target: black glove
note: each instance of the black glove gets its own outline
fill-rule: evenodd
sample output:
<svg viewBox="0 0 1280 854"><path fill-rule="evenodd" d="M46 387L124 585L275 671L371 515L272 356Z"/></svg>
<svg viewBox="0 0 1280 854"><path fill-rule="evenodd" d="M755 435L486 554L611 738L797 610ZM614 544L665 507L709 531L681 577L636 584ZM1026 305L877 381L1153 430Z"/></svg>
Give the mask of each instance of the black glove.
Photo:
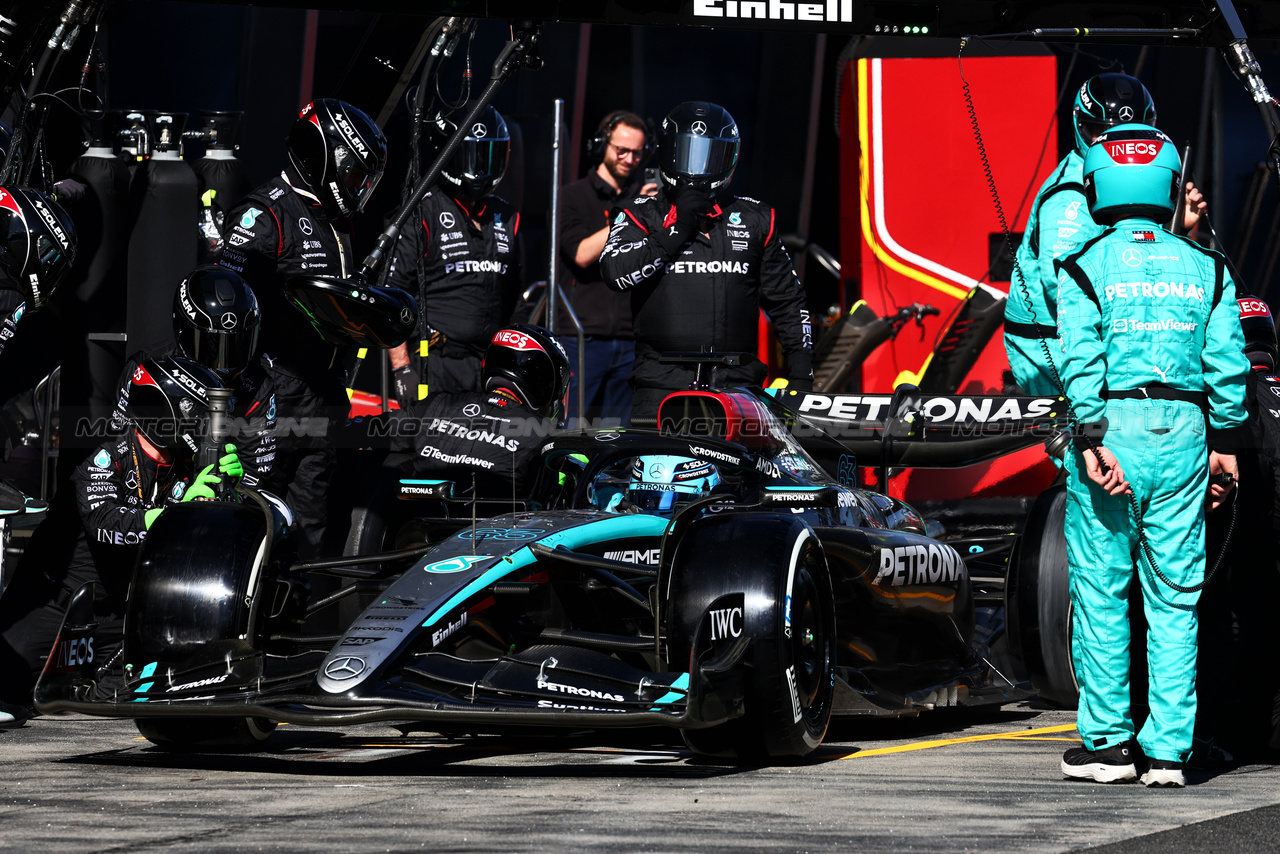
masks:
<svg viewBox="0 0 1280 854"><path fill-rule="evenodd" d="M676 213L675 221L654 235L666 258L671 261L678 256L681 251L695 236L699 218L712 210L714 206L712 199L704 190L688 185L682 185L676 191L674 202Z"/></svg>
<svg viewBox="0 0 1280 854"><path fill-rule="evenodd" d="M54 188L54 193L55 197L60 203L64 203L68 201L77 201L83 199L86 192L86 188L84 184L71 178L67 178L55 183Z"/></svg>
<svg viewBox="0 0 1280 854"><path fill-rule="evenodd" d="M812 354L810 350L806 349L788 354L788 389L804 392L811 392L813 387Z"/></svg>
<svg viewBox="0 0 1280 854"><path fill-rule="evenodd" d="M418 378L416 373L409 364L393 371L393 393L402 410L408 410L417 400L417 390Z"/></svg>

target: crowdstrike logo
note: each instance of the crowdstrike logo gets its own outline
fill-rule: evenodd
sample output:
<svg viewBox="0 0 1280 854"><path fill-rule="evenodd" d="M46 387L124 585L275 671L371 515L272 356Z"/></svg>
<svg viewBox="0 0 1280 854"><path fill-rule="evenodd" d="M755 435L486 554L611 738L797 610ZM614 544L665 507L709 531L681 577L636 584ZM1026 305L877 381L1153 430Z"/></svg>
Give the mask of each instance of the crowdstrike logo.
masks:
<svg viewBox="0 0 1280 854"><path fill-rule="evenodd" d="M780 0L693 0L693 13L695 17L713 18L787 20L818 22L853 22L853 0L825 0L825 3L787 2Z"/></svg>

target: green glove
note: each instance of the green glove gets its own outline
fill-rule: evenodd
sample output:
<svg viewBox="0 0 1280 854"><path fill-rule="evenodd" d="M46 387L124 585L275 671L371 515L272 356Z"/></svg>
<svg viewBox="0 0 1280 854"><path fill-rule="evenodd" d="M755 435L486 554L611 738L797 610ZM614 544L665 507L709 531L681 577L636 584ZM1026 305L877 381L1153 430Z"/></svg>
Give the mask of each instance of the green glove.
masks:
<svg viewBox="0 0 1280 854"><path fill-rule="evenodd" d="M155 508L144 512L144 527L149 530L155 520L162 512L162 508Z"/></svg>
<svg viewBox="0 0 1280 854"><path fill-rule="evenodd" d="M213 470L215 466L211 465L206 467L192 482L182 497L181 502L196 500L216 500L216 495L212 487L221 483L221 478Z"/></svg>
<svg viewBox="0 0 1280 854"><path fill-rule="evenodd" d="M226 454L218 460L218 473L231 479L238 481L243 477L244 471L243 466L236 452L237 450L236 446L228 443L225 447Z"/></svg>

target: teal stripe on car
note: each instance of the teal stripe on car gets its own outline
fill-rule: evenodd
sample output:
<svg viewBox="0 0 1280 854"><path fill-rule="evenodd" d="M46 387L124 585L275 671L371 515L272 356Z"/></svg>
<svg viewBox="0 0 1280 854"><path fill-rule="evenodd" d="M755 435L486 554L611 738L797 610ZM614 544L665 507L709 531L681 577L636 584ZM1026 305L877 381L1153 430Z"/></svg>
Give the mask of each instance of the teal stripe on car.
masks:
<svg viewBox="0 0 1280 854"><path fill-rule="evenodd" d="M629 514L613 518L603 519L547 535L535 541L552 548L563 546L571 550L600 541L631 536L661 536L668 525L668 520L652 516ZM537 559L528 546L498 561L452 597L423 623L423 627L430 627L472 595L511 573L534 563Z"/></svg>
<svg viewBox="0 0 1280 854"><path fill-rule="evenodd" d="M669 686L673 689L679 689L679 693L675 690L670 691L656 701L650 711L660 711L659 706L672 704L687 699L687 692L690 679L690 673L684 672Z"/></svg>

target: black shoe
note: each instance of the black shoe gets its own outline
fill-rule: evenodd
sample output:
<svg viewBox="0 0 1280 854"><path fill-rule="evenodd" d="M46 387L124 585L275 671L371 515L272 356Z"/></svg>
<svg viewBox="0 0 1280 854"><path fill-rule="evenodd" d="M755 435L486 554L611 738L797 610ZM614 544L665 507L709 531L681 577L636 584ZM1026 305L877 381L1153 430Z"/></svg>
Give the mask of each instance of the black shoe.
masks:
<svg viewBox="0 0 1280 854"><path fill-rule="evenodd" d="M2 702L0 702L0 729L21 728L32 716L31 711L24 706Z"/></svg>
<svg viewBox="0 0 1280 854"><path fill-rule="evenodd" d="M1098 751L1091 751L1083 747L1070 748L1064 753L1061 763L1061 770L1064 776L1075 779L1088 780L1104 783L1129 782L1138 778L1135 763L1135 750L1130 741Z"/></svg>
<svg viewBox="0 0 1280 854"><path fill-rule="evenodd" d="M1140 779L1141 783L1148 787L1181 788L1186 786L1182 763L1152 759Z"/></svg>

